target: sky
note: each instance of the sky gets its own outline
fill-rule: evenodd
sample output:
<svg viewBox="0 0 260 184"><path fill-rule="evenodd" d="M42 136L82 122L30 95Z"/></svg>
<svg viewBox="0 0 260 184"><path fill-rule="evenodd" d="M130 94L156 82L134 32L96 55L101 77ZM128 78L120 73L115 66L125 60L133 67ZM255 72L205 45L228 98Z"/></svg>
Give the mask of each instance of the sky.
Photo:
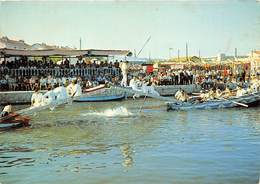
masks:
<svg viewBox="0 0 260 184"><path fill-rule="evenodd" d="M180 51L180 55L185 55L185 46L188 42L189 55L193 55L210 56L215 56L220 53L225 53L232 56L236 47L239 55L247 55L252 49L260 50L260 1L254 0L207 0L149 1L91 1L41 1L37 2L29 1L0 1L0 36L6 36L12 39L24 40L30 44L37 43L44 43L57 45L75 47L79 48L79 40L82 39L82 49L87 49L91 48L100 49L126 49L138 53L147 39L151 36L150 40L138 57L164 58L176 57L178 48Z"/></svg>

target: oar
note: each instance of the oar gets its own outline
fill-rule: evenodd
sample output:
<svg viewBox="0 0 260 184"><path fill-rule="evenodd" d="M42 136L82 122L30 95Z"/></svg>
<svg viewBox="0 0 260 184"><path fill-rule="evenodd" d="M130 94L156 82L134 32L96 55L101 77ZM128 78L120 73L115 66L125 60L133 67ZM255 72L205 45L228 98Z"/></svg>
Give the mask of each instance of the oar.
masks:
<svg viewBox="0 0 260 184"><path fill-rule="evenodd" d="M234 101L229 100L231 101L231 102L244 107L248 107L248 105Z"/></svg>
<svg viewBox="0 0 260 184"><path fill-rule="evenodd" d="M244 107L248 107L248 105L243 103L238 102L231 100L230 100L223 98L218 98L216 99L229 101L233 103Z"/></svg>
<svg viewBox="0 0 260 184"><path fill-rule="evenodd" d="M143 103L141 107L140 108L139 112L140 114L145 103L147 95L145 95Z"/></svg>
<svg viewBox="0 0 260 184"><path fill-rule="evenodd" d="M194 95L200 95L202 93L194 93L196 92L192 93Z"/></svg>

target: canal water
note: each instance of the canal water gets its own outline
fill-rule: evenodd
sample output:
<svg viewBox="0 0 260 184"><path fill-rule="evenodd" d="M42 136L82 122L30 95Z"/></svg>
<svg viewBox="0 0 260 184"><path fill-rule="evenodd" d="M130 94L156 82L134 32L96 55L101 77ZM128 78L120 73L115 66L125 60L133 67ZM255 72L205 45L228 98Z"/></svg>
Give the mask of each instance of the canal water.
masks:
<svg viewBox="0 0 260 184"><path fill-rule="evenodd" d="M31 121L32 127L18 130L0 133L0 184L56 183L60 184L69 183L172 183L180 184L201 183L218 183L241 184L247 183L258 184L260 169L260 107L216 110L195 110L184 112L167 112L164 103L149 98L144 103L143 99L135 100L130 99L122 102L96 103L75 103L57 108L53 111L47 110L33 115Z"/></svg>

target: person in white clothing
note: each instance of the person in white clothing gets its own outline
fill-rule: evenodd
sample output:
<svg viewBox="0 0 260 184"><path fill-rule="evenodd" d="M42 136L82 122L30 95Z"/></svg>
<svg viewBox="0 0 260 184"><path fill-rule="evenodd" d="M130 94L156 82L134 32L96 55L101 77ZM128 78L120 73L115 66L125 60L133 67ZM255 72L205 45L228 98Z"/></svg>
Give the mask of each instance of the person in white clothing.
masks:
<svg viewBox="0 0 260 184"><path fill-rule="evenodd" d="M145 82L145 80L142 85L142 91L147 94L152 94L153 95L160 96L160 94L156 91L152 85L151 86L149 82Z"/></svg>
<svg viewBox="0 0 260 184"><path fill-rule="evenodd" d="M12 111L12 106L11 105L7 105L7 107L6 105L1 113L1 117L3 117L9 115Z"/></svg>
<svg viewBox="0 0 260 184"><path fill-rule="evenodd" d="M75 80L74 79L70 85L68 85L67 90L68 95L72 97L74 97L81 96L82 94L82 90L80 85L76 83L78 82Z"/></svg>
<svg viewBox="0 0 260 184"><path fill-rule="evenodd" d="M58 87L53 90L54 94L55 92L56 100L59 101L63 101L69 98L69 96L68 96L66 88L62 85Z"/></svg>
<svg viewBox="0 0 260 184"><path fill-rule="evenodd" d="M40 87L41 91L42 89L46 89L47 83L47 79L46 78L42 76L40 80Z"/></svg>
<svg viewBox="0 0 260 184"><path fill-rule="evenodd" d="M238 87L238 89L236 93L236 97L240 97L246 94L246 90L240 87Z"/></svg>
<svg viewBox="0 0 260 184"><path fill-rule="evenodd" d="M127 62L123 62L121 66L121 69L123 77L121 82L120 85L124 87L127 87L127 78L128 66Z"/></svg>
<svg viewBox="0 0 260 184"><path fill-rule="evenodd" d="M132 89L138 91L143 91L140 89L138 89L138 83L139 81L135 75L131 80L130 79L129 85Z"/></svg>
<svg viewBox="0 0 260 184"><path fill-rule="evenodd" d="M138 89L138 83L139 81L135 75L131 80L130 79L129 86L135 91L142 91L142 89ZM140 96L136 93L133 95L133 99L137 98L138 97Z"/></svg>
<svg viewBox="0 0 260 184"><path fill-rule="evenodd" d="M34 107L38 107L42 105L43 97L43 95L39 92L39 88L37 86L35 90L36 91L32 94L31 101L31 106Z"/></svg>
<svg viewBox="0 0 260 184"><path fill-rule="evenodd" d="M52 89L53 88L49 87L47 92L43 95L43 105L45 105L54 104L56 100L55 94Z"/></svg>
<svg viewBox="0 0 260 184"><path fill-rule="evenodd" d="M181 88L175 93L175 97L178 101L179 100L182 94L182 89Z"/></svg>

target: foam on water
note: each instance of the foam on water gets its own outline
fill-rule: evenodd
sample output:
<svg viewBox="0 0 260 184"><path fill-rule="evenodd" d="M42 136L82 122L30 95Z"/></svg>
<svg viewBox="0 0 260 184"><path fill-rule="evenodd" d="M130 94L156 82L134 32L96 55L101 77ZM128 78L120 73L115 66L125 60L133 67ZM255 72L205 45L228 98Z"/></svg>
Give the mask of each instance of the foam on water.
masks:
<svg viewBox="0 0 260 184"><path fill-rule="evenodd" d="M80 115L84 116L93 115L99 116L110 117L126 117L133 116L133 113L129 112L127 109L127 108L121 106L116 108L110 109L109 109L99 112L95 111L93 112L84 113Z"/></svg>

